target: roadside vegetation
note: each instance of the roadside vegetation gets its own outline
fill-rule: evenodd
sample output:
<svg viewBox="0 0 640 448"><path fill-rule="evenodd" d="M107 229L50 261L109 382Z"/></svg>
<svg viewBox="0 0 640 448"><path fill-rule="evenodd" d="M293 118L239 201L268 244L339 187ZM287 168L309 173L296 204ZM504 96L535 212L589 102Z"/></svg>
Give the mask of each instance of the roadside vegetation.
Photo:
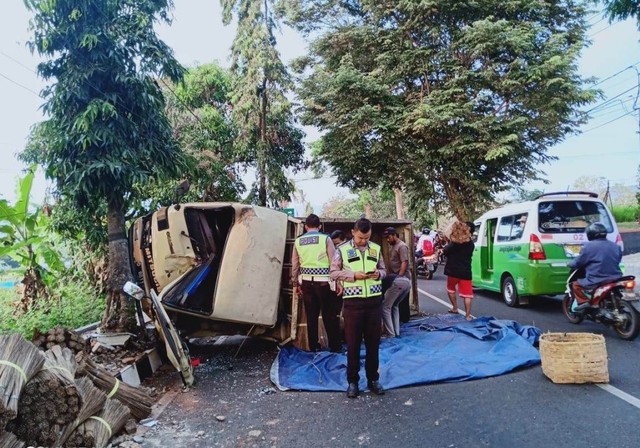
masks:
<svg viewBox="0 0 640 448"><path fill-rule="evenodd" d="M583 79L578 70L579 54L587 43L592 2L501 0L467 3L451 0L413 1L264 0L221 0L224 24L237 24L229 71L213 63L185 69L154 31L155 23L170 23L173 2L86 0L28 0L25 4L32 13L30 48L42 58L37 73L49 83L42 93L45 121L36 124L20 157L33 168L19 184L19 197L14 205L0 199L0 257L8 256L20 266L10 272L21 283L21 291L0 290L0 331L15 328L26 334L62 324L74 327L94 321L101 311L104 330L128 330L133 323L133 307L120 288L133 277L128 259L127 226L134 218L176 201L175 186L191 184L188 200L237 201L277 207L298 195L291 176L310 166L316 176L334 175L340 185L353 189L356 199L334 198L325 205L324 215L408 218L418 227L437 222L444 217L472 218L511 188L542 177L539 166L552 160L546 150L575 132L590 118L585 111L598 99L597 80ZM290 74L276 48L277 29L286 22L308 37L309 54L295 61ZM35 167L41 167L53 185L51 205L31 204L29 193ZM638 209L612 195L617 221L636 221ZM323 135L307 148L299 123L315 126ZM635 9L616 9L606 2L612 20L636 15ZM250 169L257 175L248 187L240 179Z"/></svg>

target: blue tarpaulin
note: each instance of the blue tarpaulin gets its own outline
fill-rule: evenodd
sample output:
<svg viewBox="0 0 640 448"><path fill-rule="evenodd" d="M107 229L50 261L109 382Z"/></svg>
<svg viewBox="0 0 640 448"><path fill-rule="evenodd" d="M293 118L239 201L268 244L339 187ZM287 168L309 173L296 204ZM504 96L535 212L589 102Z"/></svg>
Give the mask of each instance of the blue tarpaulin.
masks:
<svg viewBox="0 0 640 448"><path fill-rule="evenodd" d="M514 321L484 317L468 321L458 315L437 315L411 321L401 326L401 338L382 339L380 347L380 382L386 389L436 382L455 382L501 375L519 368L540 364L539 352L535 347L541 331L535 327L521 325ZM333 391L346 391L346 354L326 352L309 353L292 347L283 347L271 367L271 380L280 390ZM366 381L364 367L364 344L361 350L360 390L366 390Z"/></svg>

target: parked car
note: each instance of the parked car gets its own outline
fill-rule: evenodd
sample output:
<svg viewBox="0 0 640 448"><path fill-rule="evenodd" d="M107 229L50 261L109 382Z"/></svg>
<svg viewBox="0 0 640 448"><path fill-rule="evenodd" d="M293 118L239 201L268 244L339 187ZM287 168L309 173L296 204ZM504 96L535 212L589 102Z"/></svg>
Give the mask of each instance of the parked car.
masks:
<svg viewBox="0 0 640 448"><path fill-rule="evenodd" d="M476 243L472 261L473 281L474 287L500 292L505 303L509 306L528 305L530 296L564 294L569 269L566 263L579 254L583 244L587 241L584 230L590 223L598 221L604 224L607 230L607 238L622 247L623 242L613 215L595 193L575 191L542 194L531 201L507 205L490 211L475 220L476 230L474 234Z"/></svg>

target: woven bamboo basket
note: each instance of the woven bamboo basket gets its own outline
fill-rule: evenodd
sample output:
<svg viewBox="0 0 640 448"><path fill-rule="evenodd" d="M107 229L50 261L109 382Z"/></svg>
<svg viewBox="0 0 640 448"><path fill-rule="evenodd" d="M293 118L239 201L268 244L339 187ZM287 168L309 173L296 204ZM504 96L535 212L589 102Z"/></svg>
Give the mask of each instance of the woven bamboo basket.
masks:
<svg viewBox="0 0 640 448"><path fill-rule="evenodd" d="M590 333L547 333L540 336L539 345L543 373L554 383L609 383L607 354L604 336Z"/></svg>

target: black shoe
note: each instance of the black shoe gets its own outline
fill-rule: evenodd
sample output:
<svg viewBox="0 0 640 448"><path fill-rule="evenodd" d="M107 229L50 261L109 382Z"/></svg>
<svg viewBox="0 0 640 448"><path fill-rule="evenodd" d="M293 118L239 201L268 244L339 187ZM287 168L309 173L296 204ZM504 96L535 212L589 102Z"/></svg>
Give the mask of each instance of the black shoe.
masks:
<svg viewBox="0 0 640 448"><path fill-rule="evenodd" d="M384 389L379 382L380 381L369 381L368 383L368 387L370 391L377 395L382 395L386 394Z"/></svg>
<svg viewBox="0 0 640 448"><path fill-rule="evenodd" d="M350 398L357 398L359 394L359 388L357 383L349 383L347 391L347 397Z"/></svg>

